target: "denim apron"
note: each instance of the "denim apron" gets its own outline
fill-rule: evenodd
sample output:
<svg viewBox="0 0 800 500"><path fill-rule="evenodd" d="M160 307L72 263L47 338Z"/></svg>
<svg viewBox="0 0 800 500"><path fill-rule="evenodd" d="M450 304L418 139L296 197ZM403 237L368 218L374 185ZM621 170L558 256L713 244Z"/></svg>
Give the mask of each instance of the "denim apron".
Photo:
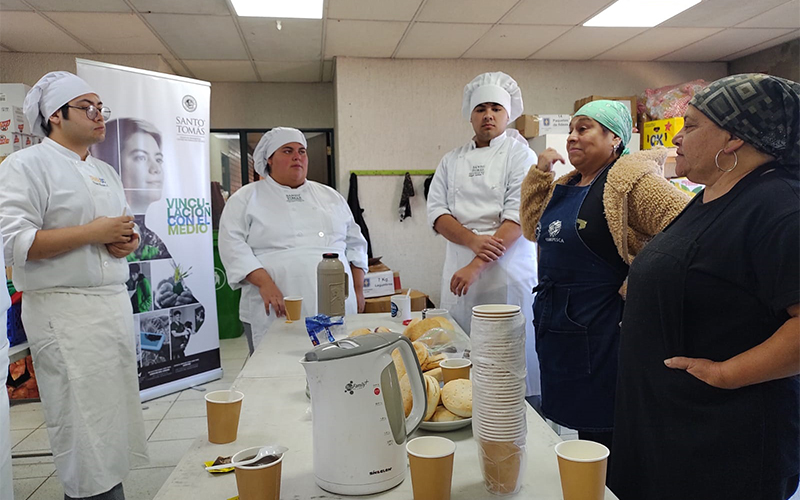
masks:
<svg viewBox="0 0 800 500"><path fill-rule="evenodd" d="M612 430L617 366L620 323L624 302L618 291L626 277L586 246L578 233L577 224L578 214L591 186L557 185L537 227L536 236L540 250L539 263L539 283L533 309L537 352L540 363L543 413L554 422L581 431L605 431Z"/></svg>

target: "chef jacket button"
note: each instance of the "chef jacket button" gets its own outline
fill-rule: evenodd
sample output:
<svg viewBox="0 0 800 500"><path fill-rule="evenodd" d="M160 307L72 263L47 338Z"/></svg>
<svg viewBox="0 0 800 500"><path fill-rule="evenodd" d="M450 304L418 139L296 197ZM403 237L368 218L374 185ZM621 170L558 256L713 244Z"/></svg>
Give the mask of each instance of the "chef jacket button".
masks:
<svg viewBox="0 0 800 500"><path fill-rule="evenodd" d="M318 234L320 238L324 237L324 232L321 232L321 230Z"/></svg>
<svg viewBox="0 0 800 500"><path fill-rule="evenodd" d="M302 232L298 232L297 235L299 237L303 235L303 234Z"/></svg>
<svg viewBox="0 0 800 500"><path fill-rule="evenodd" d="M108 267L109 263L106 261L103 262L103 267Z"/></svg>

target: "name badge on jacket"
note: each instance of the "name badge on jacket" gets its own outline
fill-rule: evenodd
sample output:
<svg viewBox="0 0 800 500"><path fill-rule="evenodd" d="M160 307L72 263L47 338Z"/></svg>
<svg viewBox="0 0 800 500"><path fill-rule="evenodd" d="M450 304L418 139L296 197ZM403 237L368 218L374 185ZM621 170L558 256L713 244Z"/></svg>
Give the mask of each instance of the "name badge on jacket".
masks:
<svg viewBox="0 0 800 500"><path fill-rule="evenodd" d="M89 177L94 184L103 187L108 187L108 183L107 182L104 178L91 175Z"/></svg>
<svg viewBox="0 0 800 500"><path fill-rule="evenodd" d="M469 175L469 177L474 177L483 176L485 171L485 166L483 165L472 165L471 171Z"/></svg>
<svg viewBox="0 0 800 500"><path fill-rule="evenodd" d="M302 202L304 202L304 199L303 199L301 194L286 194L286 197L287 203Z"/></svg>

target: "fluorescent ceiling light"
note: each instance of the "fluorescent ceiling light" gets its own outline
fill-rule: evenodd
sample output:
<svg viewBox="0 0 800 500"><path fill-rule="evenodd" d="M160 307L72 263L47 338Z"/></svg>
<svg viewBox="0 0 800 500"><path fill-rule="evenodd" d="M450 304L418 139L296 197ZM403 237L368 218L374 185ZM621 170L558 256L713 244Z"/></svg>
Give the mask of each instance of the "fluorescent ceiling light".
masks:
<svg viewBox="0 0 800 500"><path fill-rule="evenodd" d="M237 15L241 17L258 17L283 18L322 19L323 9L323 0L231 0Z"/></svg>
<svg viewBox="0 0 800 500"><path fill-rule="evenodd" d="M702 0L617 0L616 2L582 25L592 27L653 27L698 4Z"/></svg>

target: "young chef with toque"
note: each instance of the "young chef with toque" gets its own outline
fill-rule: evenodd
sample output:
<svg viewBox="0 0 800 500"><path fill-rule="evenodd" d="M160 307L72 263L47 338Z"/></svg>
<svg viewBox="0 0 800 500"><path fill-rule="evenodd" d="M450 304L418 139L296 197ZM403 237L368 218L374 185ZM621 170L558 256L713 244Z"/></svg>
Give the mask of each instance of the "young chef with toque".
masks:
<svg viewBox="0 0 800 500"><path fill-rule="evenodd" d="M302 296L302 317L315 315L317 310L317 267L324 253L337 253L349 276L349 295L346 301L346 314L355 314L364 310L363 283L367 265L367 244L344 198L332 188L306 179L308 167L307 144L303 133L294 128L278 127L264 134L254 151L255 170L263 179L246 185L234 193L226 204L220 220L219 239L220 254L231 288L242 288L240 312L251 354L259 344L275 317L285 315L284 296Z"/></svg>
<svg viewBox="0 0 800 500"><path fill-rule="evenodd" d="M125 285L129 273L125 257L137 247L139 239L127 207L120 179L111 167L89 155L88 147L105 139L105 119L111 114L88 84L70 72L49 72L28 92L23 109L35 132L48 137L40 144L12 154L0 166L0 186L14 186L0 190L0 228L5 238L5 264L12 266L14 286L23 293L22 318L31 348L55 465L67 499L84 498L111 500L123 499L122 482L131 468L148 462L137 375L135 334L131 306Z"/></svg>
<svg viewBox="0 0 800 500"><path fill-rule="evenodd" d="M465 86L462 109L463 117L471 122L475 135L468 143L446 154L439 164L430 187L427 207L429 224L448 240L442 280L441 307L449 310L452 316L465 331L469 331L472 305L497 303L519 305L526 320L527 396L540 395L539 373L532 321L533 288L537 279L535 243L520 237L520 186L529 168L537 163L537 156L529 147L527 141L515 130L506 128L509 122L519 117L523 111L522 95L516 81L504 72L482 73Z"/></svg>

